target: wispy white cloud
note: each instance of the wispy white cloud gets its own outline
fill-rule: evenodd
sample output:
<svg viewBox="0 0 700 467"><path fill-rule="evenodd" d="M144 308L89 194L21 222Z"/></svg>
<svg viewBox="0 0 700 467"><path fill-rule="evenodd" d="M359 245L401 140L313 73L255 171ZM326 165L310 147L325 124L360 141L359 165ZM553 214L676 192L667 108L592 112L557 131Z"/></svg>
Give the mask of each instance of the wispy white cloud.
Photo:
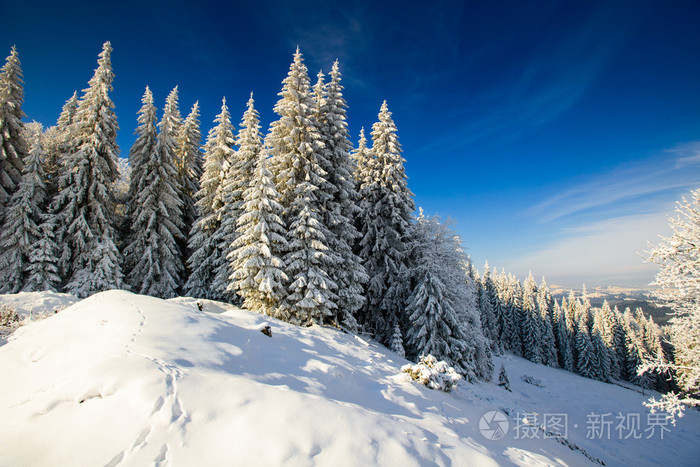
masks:
<svg viewBox="0 0 700 467"><path fill-rule="evenodd" d="M533 220L540 232L547 231L554 239L550 243L510 259L508 267L522 276L531 268L547 275L550 282L569 287L579 286L584 283L593 286L603 285L644 286L651 282L657 269L655 265L644 262L642 257L650 242L655 243L660 235L669 235L668 215L672 213L676 201L691 189L697 188L700 182L700 140L678 145L665 151L655 159L634 163L612 170L593 179L579 184L546 199L522 213L524 217Z"/></svg>
<svg viewBox="0 0 700 467"><path fill-rule="evenodd" d="M602 218L652 212L658 209L660 204L667 204L670 199L677 199L679 193L695 188L700 184L700 140L676 146L655 159L623 166L546 199L529 209L525 214L537 217L539 222L548 223L580 215L586 215L593 211L598 218Z"/></svg>
<svg viewBox="0 0 700 467"><path fill-rule="evenodd" d="M695 141L678 145L668 150L666 152L677 157L676 161L675 168L679 169L700 163L700 141Z"/></svg>
<svg viewBox="0 0 700 467"><path fill-rule="evenodd" d="M638 287L643 287L649 284L658 270L657 266L644 261L649 242L656 243L660 235L668 235L668 224L665 210L649 214L618 217L571 228L562 234L562 238L540 249L512 259L505 264L506 269L523 277L531 270L537 275L546 275L548 282L561 286L577 288L584 284L591 287L612 285ZM668 205L667 210L671 209L673 205Z"/></svg>

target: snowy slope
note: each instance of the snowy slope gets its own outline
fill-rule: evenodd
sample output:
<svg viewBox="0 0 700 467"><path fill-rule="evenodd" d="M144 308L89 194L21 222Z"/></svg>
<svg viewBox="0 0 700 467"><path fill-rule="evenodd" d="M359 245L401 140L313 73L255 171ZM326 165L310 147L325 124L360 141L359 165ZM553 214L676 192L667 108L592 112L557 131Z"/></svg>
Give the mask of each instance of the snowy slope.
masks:
<svg viewBox="0 0 700 467"><path fill-rule="evenodd" d="M692 466L700 465L700 412L690 409L674 426L665 420L654 422L654 417L642 404L652 395L660 396L657 392L646 390L643 395L641 388L620 381L625 387L588 379L567 371L535 364L524 359L509 355L493 359L497 369L503 364L509 376L512 392L494 389L492 384L464 385L465 390L459 396L470 396L482 399L494 404L503 412L512 414L510 439L519 431L520 436L527 435L526 427L521 423L518 430L518 421L533 415L541 425L545 415L566 414L567 422L566 427L568 441L582 448L591 456L602 461L607 465L632 465L636 466L657 465ZM532 377L531 384L523 380L524 376ZM544 437L540 430L536 436Z"/></svg>
<svg viewBox="0 0 700 467"><path fill-rule="evenodd" d="M479 432L479 420L485 412L503 407L536 407L543 411L552 395L542 396L517 378L518 367L544 381L547 391L569 387L563 378L545 379L560 371L543 368L544 374L536 374L520 360L506 361L515 393L509 394L492 384L462 385L451 395L412 384L397 375L405 361L378 345L327 327L299 328L253 313L204 300L204 313L198 310L194 299L182 298L166 301L119 291L96 294L49 318L20 328L0 350L0 365L4 376L0 383L0 465L221 465L393 465L590 464L586 457L551 439L514 439L512 431L498 442L487 439ZM698 448L698 413L685 418L684 439L693 445L682 447L681 457L667 457L682 463ZM664 459L664 441L649 440L643 451L656 451ZM592 455L622 463L624 455L601 450ZM272 326L272 339L258 331L265 324ZM614 399L631 391L611 386Z"/></svg>

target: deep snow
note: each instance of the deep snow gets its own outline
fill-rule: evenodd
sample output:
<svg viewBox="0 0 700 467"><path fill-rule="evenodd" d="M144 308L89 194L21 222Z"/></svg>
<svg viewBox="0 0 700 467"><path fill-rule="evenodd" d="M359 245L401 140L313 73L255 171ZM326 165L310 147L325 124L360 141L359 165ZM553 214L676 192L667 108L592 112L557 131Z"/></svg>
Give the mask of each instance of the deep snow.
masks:
<svg viewBox="0 0 700 467"><path fill-rule="evenodd" d="M47 318L18 329L0 349L0 465L281 465L432 465L549 464L587 465L591 462L582 454L552 439L515 439L517 412L553 413L569 410L569 423L584 423L587 412L635 411L644 414L641 395L632 390L588 380L566 372L535 365L512 356L496 360L496 371L504 361L513 389L511 394L491 383L469 384L463 381L453 393L437 392L407 381L399 368L407 362L378 344L326 327L300 328L251 312L203 299L204 311L199 311L193 298L180 298L168 301L117 291L97 294ZM691 412L661 440L589 440L582 431L569 427L569 440L608 464L667 463L693 465L700 454L700 413ZM485 438L479 430L480 417L495 409L510 413L508 434L497 442ZM544 388L523 382L524 373L539 380ZM271 339L259 331L267 324L273 329Z"/></svg>

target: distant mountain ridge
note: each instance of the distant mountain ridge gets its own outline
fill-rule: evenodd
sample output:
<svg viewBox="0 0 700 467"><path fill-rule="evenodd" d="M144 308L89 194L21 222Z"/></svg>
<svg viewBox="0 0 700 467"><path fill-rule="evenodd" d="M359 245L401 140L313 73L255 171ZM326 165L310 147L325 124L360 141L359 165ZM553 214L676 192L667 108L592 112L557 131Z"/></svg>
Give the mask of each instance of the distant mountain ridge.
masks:
<svg viewBox="0 0 700 467"><path fill-rule="evenodd" d="M596 287L592 289L586 289L585 294L593 307L600 307L606 299L611 307L617 306L622 313L628 307L633 311L637 308L641 308L647 316L652 316L654 320L659 326L663 326L667 325L672 316L672 310L659 302L652 289L634 288L615 286L608 286L606 287ZM562 297L567 297L572 290L579 296L583 295L584 289L573 289L551 284L550 289L554 298L560 301Z"/></svg>

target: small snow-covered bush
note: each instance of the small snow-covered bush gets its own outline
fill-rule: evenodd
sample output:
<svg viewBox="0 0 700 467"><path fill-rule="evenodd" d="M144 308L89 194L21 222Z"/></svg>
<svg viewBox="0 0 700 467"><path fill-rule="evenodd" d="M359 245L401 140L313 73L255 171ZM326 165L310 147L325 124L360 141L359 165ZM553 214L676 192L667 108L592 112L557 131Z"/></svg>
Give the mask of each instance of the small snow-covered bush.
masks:
<svg viewBox="0 0 700 467"><path fill-rule="evenodd" d="M528 375L523 375L521 378L524 383L530 384L535 386L544 388L544 385L541 380L538 379Z"/></svg>
<svg viewBox="0 0 700 467"><path fill-rule="evenodd" d="M421 356L418 363L404 365L401 369L402 373L406 373L410 376L412 380L417 381L432 389L439 389L449 393L456 385L458 381L462 378L457 372L444 361L439 361L431 355Z"/></svg>
<svg viewBox="0 0 700 467"><path fill-rule="evenodd" d="M20 318L16 310L12 305L4 304L0 306L0 326L14 327L19 325Z"/></svg>

